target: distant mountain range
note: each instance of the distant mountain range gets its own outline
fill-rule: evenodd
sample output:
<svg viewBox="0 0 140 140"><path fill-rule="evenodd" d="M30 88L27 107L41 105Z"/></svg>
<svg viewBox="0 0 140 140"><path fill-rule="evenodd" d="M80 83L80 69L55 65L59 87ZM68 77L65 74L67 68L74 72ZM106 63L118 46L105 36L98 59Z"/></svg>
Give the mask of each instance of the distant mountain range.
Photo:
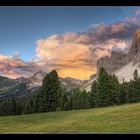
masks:
<svg viewBox="0 0 140 140"><path fill-rule="evenodd" d="M0 76L0 98L5 98L13 96L25 96L29 94L33 94L36 93L36 92L42 84L42 82L44 78L47 74L46 72L40 70L40 71L37 72L33 74L34 75L28 78L20 77L22 78L12 79L8 79L10 78ZM61 86L67 90L67 91L71 91L77 88L79 88L87 81L83 81L69 77L65 77L67 78L59 78L60 82L61 82Z"/></svg>
<svg viewBox="0 0 140 140"><path fill-rule="evenodd" d="M103 66L107 72L111 74L115 74L118 78L120 83L122 83L124 81L131 81L129 80L133 79L133 73L136 68L138 70L138 74L140 74L140 29L137 29L134 35L131 48L127 54L125 54L122 52L118 52L112 51L110 57L108 56L101 58L97 63L97 74L94 74L90 76L89 80L84 80L84 81L76 79L69 77L63 78L59 78L60 81L63 88L64 88L68 91L71 91L77 88L79 88L82 90L90 91L91 90L91 86L94 80L96 80L98 73L100 67ZM8 79L10 78L0 76L0 98L6 98L10 96L25 96L29 94L33 94L36 93L36 92L42 84L42 81L47 73L43 71L40 70L32 75L32 76L28 78L20 77L22 78L12 79Z"/></svg>

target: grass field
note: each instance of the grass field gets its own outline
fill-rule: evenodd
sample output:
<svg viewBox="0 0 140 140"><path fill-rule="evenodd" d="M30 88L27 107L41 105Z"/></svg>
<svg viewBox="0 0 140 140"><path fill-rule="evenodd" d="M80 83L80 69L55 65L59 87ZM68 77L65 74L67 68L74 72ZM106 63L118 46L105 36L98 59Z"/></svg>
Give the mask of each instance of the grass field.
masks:
<svg viewBox="0 0 140 140"><path fill-rule="evenodd" d="M137 103L133 104L129 104L111 107L100 108L96 109L91 109L75 110L71 111L55 112L44 113L28 115L10 116L0 117L0 133L140 133L140 103Z"/></svg>

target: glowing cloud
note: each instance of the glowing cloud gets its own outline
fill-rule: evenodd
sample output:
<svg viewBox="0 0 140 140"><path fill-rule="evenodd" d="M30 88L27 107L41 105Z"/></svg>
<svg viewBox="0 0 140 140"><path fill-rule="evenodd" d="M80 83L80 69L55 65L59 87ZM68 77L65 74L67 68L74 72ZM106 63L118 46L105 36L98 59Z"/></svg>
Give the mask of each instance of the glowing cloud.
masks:
<svg viewBox="0 0 140 140"><path fill-rule="evenodd" d="M88 78L90 74L95 72L94 67L96 66L90 66L89 61L91 62L95 60L93 59L92 61L92 53L91 53L88 45L79 43L72 42L73 37L75 37L71 34L69 34L70 36L69 38L67 33L65 38L65 35L63 38L55 36L53 36L45 40L40 40L37 42L37 46L38 46L36 50L38 58L41 60L45 61L49 64L52 69L55 68L62 77L66 77L69 76L81 79L88 79ZM85 71L87 71L86 72L82 72L82 70ZM90 70L90 73L87 73L89 72ZM68 41L70 41L71 39L71 42ZM72 39L71 38L72 36Z"/></svg>

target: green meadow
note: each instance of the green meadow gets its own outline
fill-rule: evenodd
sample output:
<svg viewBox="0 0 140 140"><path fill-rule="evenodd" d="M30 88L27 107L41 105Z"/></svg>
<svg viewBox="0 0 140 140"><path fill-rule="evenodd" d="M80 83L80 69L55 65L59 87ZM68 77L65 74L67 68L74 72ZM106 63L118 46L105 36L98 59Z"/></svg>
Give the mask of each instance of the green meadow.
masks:
<svg viewBox="0 0 140 140"><path fill-rule="evenodd" d="M98 108L94 109L86 109L67 111L43 113L25 115L9 116L1 116L0 119L0 133L53 133L62 133L60 134L67 133L71 134L76 133L94 133L92 134L101 133L140 133L140 103L135 103L131 104L128 104L109 107Z"/></svg>

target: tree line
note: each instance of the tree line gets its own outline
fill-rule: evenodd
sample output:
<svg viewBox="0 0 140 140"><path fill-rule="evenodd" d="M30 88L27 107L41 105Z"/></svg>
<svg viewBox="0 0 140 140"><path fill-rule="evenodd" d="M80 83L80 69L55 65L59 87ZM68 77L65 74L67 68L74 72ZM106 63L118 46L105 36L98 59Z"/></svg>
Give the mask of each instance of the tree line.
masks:
<svg viewBox="0 0 140 140"><path fill-rule="evenodd" d="M20 97L16 98L12 97L7 99L0 100L0 115L14 115L25 114L42 112L59 111L67 110L80 109L92 108L116 105L128 103L139 102L140 100L140 79L138 76L138 71L136 70L134 71L133 78L134 79L129 82L123 82L121 85L115 75L108 74L103 67L101 67L98 74L97 80L96 80L92 83L91 90L90 92L82 91L80 89L76 89L70 92L69 93L66 89L62 88L56 71L52 70L49 74L47 74L43 80L42 85L37 93L33 95L29 95L25 97Z"/></svg>

